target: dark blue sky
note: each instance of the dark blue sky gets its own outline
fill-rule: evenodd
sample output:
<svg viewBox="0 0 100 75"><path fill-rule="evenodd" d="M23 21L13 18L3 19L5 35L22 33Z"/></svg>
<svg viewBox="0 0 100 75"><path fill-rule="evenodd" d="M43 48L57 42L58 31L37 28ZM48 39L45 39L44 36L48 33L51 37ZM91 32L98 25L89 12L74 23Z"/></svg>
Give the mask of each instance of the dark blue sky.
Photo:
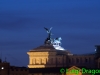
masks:
<svg viewBox="0 0 100 75"><path fill-rule="evenodd" d="M28 63L28 55L25 53L29 51L29 50L39 46L43 44L44 41L47 36L47 34L43 27L53 27L52 32L54 34L53 36L54 38L60 36L62 37L62 46L66 49L70 50L71 52L76 54L89 53L94 52L95 47L93 46L99 44L100 44L100 0L0 0L0 53L2 50L2 58L7 57L7 61L8 61L12 64L10 65L26 66Z"/></svg>

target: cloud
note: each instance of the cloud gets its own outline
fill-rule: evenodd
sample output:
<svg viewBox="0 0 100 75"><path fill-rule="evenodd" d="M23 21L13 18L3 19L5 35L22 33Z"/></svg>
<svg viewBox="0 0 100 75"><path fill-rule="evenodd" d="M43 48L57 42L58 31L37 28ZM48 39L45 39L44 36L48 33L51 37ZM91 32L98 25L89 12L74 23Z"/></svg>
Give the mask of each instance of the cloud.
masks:
<svg viewBox="0 0 100 75"><path fill-rule="evenodd" d="M12 14L10 17L10 15L8 16L1 16L0 21L1 19L0 25L0 29L4 29L7 30L5 29L10 30L22 30L20 29L24 30L22 29L27 29L29 24L33 24L34 26L34 24L37 20L37 19L33 17L34 18L29 17L25 17L24 15L23 17L17 16L13 16L12 18Z"/></svg>
<svg viewBox="0 0 100 75"><path fill-rule="evenodd" d="M60 1L53 0L47 1L49 0L33 0L25 1L27 0L22 1L16 0L8 1L2 0L2 3L0 0L0 7L2 7L0 11L0 36L1 34L0 40L1 38L0 42L1 48L7 53L12 53L15 57L15 55L18 56L19 60L21 60L18 55L22 55L23 54L23 58L26 59L27 59L26 57L27 55L23 53L27 53L26 52L31 49L39 46L42 45L47 35L45 29L44 31L43 27L48 27L48 28L52 26L53 27L52 32L54 34L53 37L61 36L63 40L62 41L62 46L67 49L71 51L73 53L79 53L92 52L94 49L94 45L96 44L100 44L99 40L100 36L99 37L100 27L100 13L100 6L99 4L100 2L92 0L90 1L84 0L86 1L64 0L58 0Z"/></svg>
<svg viewBox="0 0 100 75"><path fill-rule="evenodd" d="M0 15L1 13L0 18L0 27L1 29L16 30L23 30L29 28L33 29L38 28L36 29L43 27L47 25L52 25L50 26L56 27L58 26L62 28L75 28L73 27L78 28L76 27L81 28L96 28L96 26L98 26L99 28L99 22L100 24L99 19L98 21L100 15L99 14L100 10L99 12L99 7L97 2L90 1L92 2L86 1L86 3L83 1L82 3L81 1L77 2L73 1L75 2L67 1L69 2L65 1L66 2L62 1L60 2L59 0L58 2L56 1L34 1L36 2L32 4L32 2L28 1L30 2L25 1L22 5L22 2L18 5L19 1L16 1L16 4L12 4L12 5L8 6L8 7L3 5L3 7L6 9L1 10ZM15 7L17 4L18 7L15 8ZM10 2L8 3L12 3L14 2ZM90 27L88 26L91 25ZM13 5L14 5L15 5L14 7ZM97 25L95 26L93 25ZM55 4L56 3L56 6ZM85 4L87 5L84 5ZM93 6L94 5L96 6ZM7 9L8 8L10 9ZM13 9L15 10L12 10Z"/></svg>

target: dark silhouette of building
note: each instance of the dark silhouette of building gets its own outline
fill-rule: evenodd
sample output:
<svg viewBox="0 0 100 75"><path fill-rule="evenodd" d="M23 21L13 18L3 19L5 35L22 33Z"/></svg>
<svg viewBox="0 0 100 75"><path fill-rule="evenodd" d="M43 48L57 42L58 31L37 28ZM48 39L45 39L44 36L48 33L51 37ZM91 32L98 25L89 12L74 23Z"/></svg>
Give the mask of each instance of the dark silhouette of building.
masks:
<svg viewBox="0 0 100 75"><path fill-rule="evenodd" d="M28 75L28 68L24 67L21 67L11 66L9 62L3 61L0 59L0 75Z"/></svg>

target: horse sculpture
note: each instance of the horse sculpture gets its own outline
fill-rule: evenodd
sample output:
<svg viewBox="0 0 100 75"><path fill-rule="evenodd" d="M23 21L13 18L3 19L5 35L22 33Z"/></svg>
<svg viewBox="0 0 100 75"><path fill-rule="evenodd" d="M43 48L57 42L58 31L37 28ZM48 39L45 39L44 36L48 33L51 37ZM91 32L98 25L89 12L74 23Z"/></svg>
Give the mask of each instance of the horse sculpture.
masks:
<svg viewBox="0 0 100 75"><path fill-rule="evenodd" d="M57 41L60 45L61 43L61 39L62 41L61 37L59 37L53 40L53 44L57 43Z"/></svg>
<svg viewBox="0 0 100 75"><path fill-rule="evenodd" d="M52 27L49 29L44 27L45 31L46 30L48 34L48 36L45 41L45 44L53 44L57 42L59 42L60 45L61 43L61 39L62 41L61 37L55 38L57 39L53 39L52 40L51 35L53 35L51 32Z"/></svg>

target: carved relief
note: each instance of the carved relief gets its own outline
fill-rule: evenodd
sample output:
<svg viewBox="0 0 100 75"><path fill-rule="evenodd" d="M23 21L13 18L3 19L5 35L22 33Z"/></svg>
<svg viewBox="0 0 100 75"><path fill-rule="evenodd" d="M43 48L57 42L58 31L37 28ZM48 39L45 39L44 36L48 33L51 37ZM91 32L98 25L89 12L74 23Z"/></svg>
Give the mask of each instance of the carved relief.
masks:
<svg viewBox="0 0 100 75"><path fill-rule="evenodd" d="M31 53L30 52L29 57L40 56L48 56L50 54L47 52L33 52L35 53Z"/></svg>
<svg viewBox="0 0 100 75"><path fill-rule="evenodd" d="M35 60L37 59L33 58L32 60L32 64L35 64Z"/></svg>
<svg viewBox="0 0 100 75"><path fill-rule="evenodd" d="M46 58L43 58L42 60L42 64L46 64Z"/></svg>
<svg viewBox="0 0 100 75"><path fill-rule="evenodd" d="M36 59L36 64L41 64L41 59L39 58Z"/></svg>

